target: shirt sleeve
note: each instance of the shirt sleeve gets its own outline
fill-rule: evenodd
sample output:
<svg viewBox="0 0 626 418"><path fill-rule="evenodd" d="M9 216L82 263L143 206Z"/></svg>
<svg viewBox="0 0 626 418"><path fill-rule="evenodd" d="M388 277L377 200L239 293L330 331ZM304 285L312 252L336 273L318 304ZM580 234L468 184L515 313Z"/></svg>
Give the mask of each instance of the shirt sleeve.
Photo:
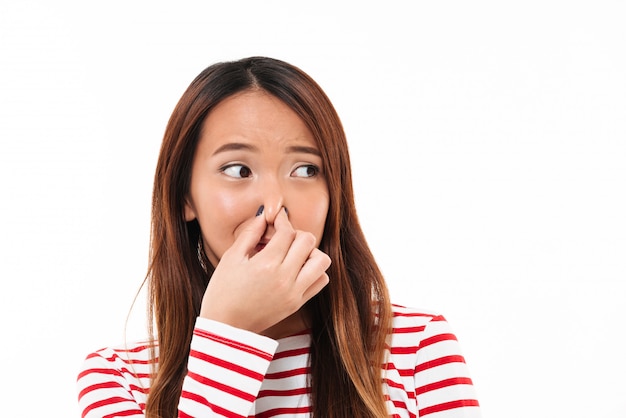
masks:
<svg viewBox="0 0 626 418"><path fill-rule="evenodd" d="M141 374L145 375L148 382L149 374L136 371L134 362L125 356L123 350L116 350L112 348L104 348L88 355L84 361L80 372L77 378L78 402L82 418L135 417L144 417L143 408L146 405L141 403L142 394L146 392L141 381ZM145 345L142 350L150 350Z"/></svg>
<svg viewBox="0 0 626 418"><path fill-rule="evenodd" d="M449 324L443 316L434 316L426 325L417 352L417 362L414 374L419 417L438 418L480 418L481 414L475 390L457 338L453 333Z"/></svg>
<svg viewBox="0 0 626 418"><path fill-rule="evenodd" d="M202 318L198 318L192 339L187 374L184 380L179 406L179 417L218 416L247 417L258 394L269 365L278 346L278 342L267 337Z"/></svg>
<svg viewBox="0 0 626 418"><path fill-rule="evenodd" d="M178 407L178 417L211 417L215 416L246 417L258 395L262 382L278 345L276 341L261 335L202 318L197 318L191 343L187 374L184 380ZM82 418L144 417L145 401L150 381L150 368L147 355L149 348L145 346L126 351L107 348L88 355L77 378L78 400Z"/></svg>

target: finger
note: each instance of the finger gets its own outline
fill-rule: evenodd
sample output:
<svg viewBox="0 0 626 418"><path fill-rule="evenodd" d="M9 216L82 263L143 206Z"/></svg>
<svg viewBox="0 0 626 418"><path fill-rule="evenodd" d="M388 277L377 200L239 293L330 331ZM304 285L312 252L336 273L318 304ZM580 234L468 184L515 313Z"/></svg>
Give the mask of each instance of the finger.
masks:
<svg viewBox="0 0 626 418"><path fill-rule="evenodd" d="M267 227L267 224L263 215L259 213L253 218L247 221L240 227L240 231L233 244L227 252L246 255L252 252L262 237ZM258 209L262 212L262 207Z"/></svg>
<svg viewBox="0 0 626 418"><path fill-rule="evenodd" d="M309 300L320 292L329 282L329 278L328 274L324 273L307 288L303 294L303 298L304 302Z"/></svg>
<svg viewBox="0 0 626 418"><path fill-rule="evenodd" d="M285 268L291 271L296 278L305 263L313 256L313 252L316 248L316 237L311 233L300 231L296 231L296 236L284 259L283 264Z"/></svg>
<svg viewBox="0 0 626 418"><path fill-rule="evenodd" d="M326 271L331 266L331 260L329 256L316 248L313 251L310 256L302 266L296 278L296 282L304 289L307 289L313 285L317 281L324 276ZM318 291L325 285L326 284L322 284Z"/></svg>
<svg viewBox="0 0 626 418"><path fill-rule="evenodd" d="M288 219L286 212L283 208L276 216L274 220L274 234L269 242L260 254L263 257L270 258L282 263L297 236L296 232Z"/></svg>

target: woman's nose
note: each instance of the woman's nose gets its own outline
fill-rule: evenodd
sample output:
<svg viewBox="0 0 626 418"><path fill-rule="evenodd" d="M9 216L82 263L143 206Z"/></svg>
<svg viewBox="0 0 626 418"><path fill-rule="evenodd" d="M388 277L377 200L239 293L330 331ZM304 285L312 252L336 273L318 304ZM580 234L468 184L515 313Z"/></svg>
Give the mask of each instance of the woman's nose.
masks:
<svg viewBox="0 0 626 418"><path fill-rule="evenodd" d="M273 180L267 182L262 189L263 191L262 200L261 204L263 204L265 217L268 224L273 224L276 216L285 204L285 199L284 192L278 181Z"/></svg>

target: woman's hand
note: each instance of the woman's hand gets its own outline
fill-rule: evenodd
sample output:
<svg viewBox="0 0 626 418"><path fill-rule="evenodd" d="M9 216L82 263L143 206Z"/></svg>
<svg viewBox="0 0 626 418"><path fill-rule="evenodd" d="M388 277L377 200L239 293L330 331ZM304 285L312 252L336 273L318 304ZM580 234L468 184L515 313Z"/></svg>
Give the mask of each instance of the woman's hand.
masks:
<svg viewBox="0 0 626 418"><path fill-rule="evenodd" d="M285 211L281 210L274 220L275 233L262 251L256 252L255 248L260 241L267 227L265 216L258 216L248 221L233 244L223 255L212 276L203 298L200 316L254 332L260 333L298 310L330 281L326 272L331 263L330 258L316 247L316 239L312 233L294 230Z"/></svg>

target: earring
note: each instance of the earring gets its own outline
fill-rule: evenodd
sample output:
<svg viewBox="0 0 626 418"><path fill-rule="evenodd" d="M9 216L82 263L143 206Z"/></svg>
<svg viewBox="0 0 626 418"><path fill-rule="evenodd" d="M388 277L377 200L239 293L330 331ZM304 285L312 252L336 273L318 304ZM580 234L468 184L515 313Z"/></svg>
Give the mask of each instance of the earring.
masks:
<svg viewBox="0 0 626 418"><path fill-rule="evenodd" d="M206 255L205 255L203 247L203 243L202 234L199 234L199 236L197 246L197 257L200 264L205 273L207 273L207 268L205 260Z"/></svg>

